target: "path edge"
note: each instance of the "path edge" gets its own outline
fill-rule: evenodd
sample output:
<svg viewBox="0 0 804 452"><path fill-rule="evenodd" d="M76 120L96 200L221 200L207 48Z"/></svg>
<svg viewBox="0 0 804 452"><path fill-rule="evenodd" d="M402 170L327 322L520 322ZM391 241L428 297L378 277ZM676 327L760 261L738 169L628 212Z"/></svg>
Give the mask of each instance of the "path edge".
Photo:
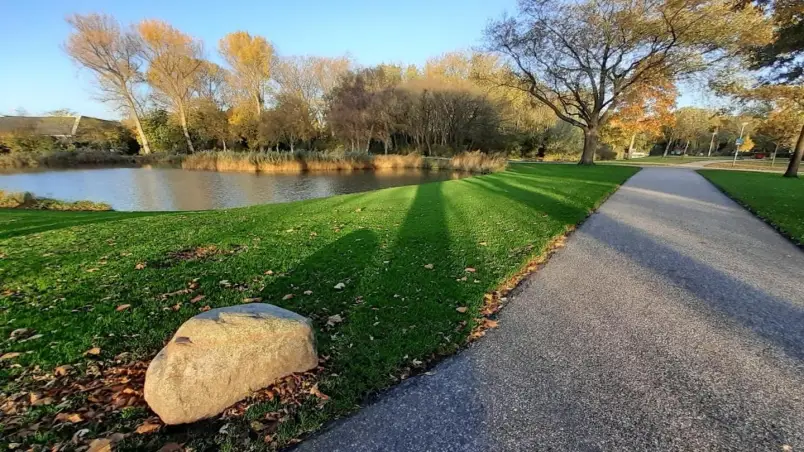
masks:
<svg viewBox="0 0 804 452"><path fill-rule="evenodd" d="M715 171L720 170L715 168L711 169L702 168L694 171L700 176L713 186L721 193L757 218L770 227L792 244L804 252L804 242L800 242L786 231L779 226L770 219L765 217L746 203L731 194L722 187L701 173L701 171Z"/></svg>

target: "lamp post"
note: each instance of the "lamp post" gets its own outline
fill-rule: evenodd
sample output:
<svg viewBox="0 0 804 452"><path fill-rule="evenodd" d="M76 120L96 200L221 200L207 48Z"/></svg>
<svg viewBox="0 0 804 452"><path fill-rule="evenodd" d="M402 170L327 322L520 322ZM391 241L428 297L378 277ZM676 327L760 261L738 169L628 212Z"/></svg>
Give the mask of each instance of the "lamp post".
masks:
<svg viewBox="0 0 804 452"><path fill-rule="evenodd" d="M742 125L739 137L735 142L735 150L732 167L736 165L737 156L739 151L739 147L743 144L743 136L744 130L748 122L744 122L740 125Z"/></svg>

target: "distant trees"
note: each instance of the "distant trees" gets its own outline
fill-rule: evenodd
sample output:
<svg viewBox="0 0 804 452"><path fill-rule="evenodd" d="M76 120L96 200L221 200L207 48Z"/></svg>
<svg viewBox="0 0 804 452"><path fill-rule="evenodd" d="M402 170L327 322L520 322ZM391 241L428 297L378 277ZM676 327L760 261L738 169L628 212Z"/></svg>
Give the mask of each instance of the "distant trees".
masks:
<svg viewBox="0 0 804 452"><path fill-rule="evenodd" d="M770 38L770 29L762 13L750 5L738 10L731 2L724 0L657 0L636 2L628 0L578 0L568 1L526 0L520 3L519 17L502 19L489 26L487 32L490 48L507 57L511 65L509 85L523 90L552 109L559 118L583 130L585 139L580 164L592 164L601 129L606 125L630 91L651 80L669 80L706 69L711 64L735 55L746 48L767 43Z"/></svg>

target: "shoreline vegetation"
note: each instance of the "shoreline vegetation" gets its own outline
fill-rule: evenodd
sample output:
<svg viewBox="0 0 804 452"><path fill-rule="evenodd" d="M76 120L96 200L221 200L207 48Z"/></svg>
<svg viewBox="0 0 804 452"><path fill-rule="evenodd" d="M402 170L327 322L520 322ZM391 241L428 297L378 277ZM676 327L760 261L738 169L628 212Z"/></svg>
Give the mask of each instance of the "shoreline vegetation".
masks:
<svg viewBox="0 0 804 452"><path fill-rule="evenodd" d="M29 192L6 192L0 189L0 209L17 209L40 210L73 211L111 211L112 207L108 204L104 203L83 200L74 202L38 197Z"/></svg>
<svg viewBox="0 0 804 452"><path fill-rule="evenodd" d="M171 213L0 211L0 275L0 337L9 338L0 365L0 394L37 394L11 399L13 411L0 429L3 437L26 448L68 443L78 437L76 447L117 434L123 438L114 450L157 450L169 442L200 450L280 449L320 429L326 422L349 414L374 394L426 369L428 364L453 353L497 323L494 316L507 283L581 221L637 169L632 167L523 164L489 175L296 202L212 211ZM227 415L190 425L166 428L144 406L141 380L148 362L180 325L199 311L257 301L289 309L313 320L322 362L319 371L293 376L231 408Z"/></svg>
<svg viewBox="0 0 804 452"><path fill-rule="evenodd" d="M488 154L478 151L461 153L450 158L440 158L424 157L418 153L381 155L357 152L351 153L333 153L306 151L286 152L269 151L259 152L205 151L187 155L173 154L127 155L100 151L88 150L84 151L61 151L49 153L14 153L0 156L0 169L9 170L44 168L67 168L101 166L124 166L175 165L184 169L229 172L290 173L335 171L417 169L462 171L481 174L502 171L507 167L507 158L498 154Z"/></svg>

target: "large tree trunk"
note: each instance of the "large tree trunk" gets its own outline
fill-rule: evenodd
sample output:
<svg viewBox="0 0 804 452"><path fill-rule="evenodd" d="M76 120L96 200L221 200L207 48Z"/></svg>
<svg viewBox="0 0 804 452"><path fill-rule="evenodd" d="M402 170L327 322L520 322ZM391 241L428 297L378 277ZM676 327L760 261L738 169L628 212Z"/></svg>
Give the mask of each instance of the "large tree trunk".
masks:
<svg viewBox="0 0 804 452"><path fill-rule="evenodd" d="M579 165L593 165L595 153L598 145L599 133L597 127L589 127L584 130L584 146Z"/></svg>
<svg viewBox="0 0 804 452"><path fill-rule="evenodd" d="M140 139L141 149L141 154L147 155L151 153L151 151L148 140L144 132L139 115L134 103L133 99L129 98L129 106L135 125L138 135Z"/></svg>
<svg viewBox="0 0 804 452"><path fill-rule="evenodd" d="M690 140L687 140L682 156L686 156L690 145Z"/></svg>
<svg viewBox="0 0 804 452"><path fill-rule="evenodd" d="M183 109L180 109L179 112L180 120L183 132L188 148L189 153L192 154L194 153L194 147L191 140L185 113Z"/></svg>
<svg viewBox="0 0 804 452"><path fill-rule="evenodd" d="M627 151L626 158L630 160L633 150L635 142L635 138L636 134L632 134L629 147Z"/></svg>
<svg viewBox="0 0 804 452"><path fill-rule="evenodd" d="M804 124L802 126L797 142L793 155L792 155L787 169L783 177L798 177L798 172L801 161L804 154Z"/></svg>
<svg viewBox="0 0 804 452"><path fill-rule="evenodd" d="M665 158L667 156L673 142L673 138L671 137L668 141L665 149L663 154L663 158Z"/></svg>

